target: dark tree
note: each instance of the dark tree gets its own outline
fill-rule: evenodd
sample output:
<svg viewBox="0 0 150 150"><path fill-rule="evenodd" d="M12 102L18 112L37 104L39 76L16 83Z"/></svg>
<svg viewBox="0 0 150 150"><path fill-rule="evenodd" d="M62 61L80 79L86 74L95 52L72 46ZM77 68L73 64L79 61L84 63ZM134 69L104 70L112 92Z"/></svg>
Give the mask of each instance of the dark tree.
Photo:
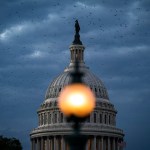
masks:
<svg viewBox="0 0 150 150"><path fill-rule="evenodd" d="M15 138L9 138L1 136L0 137L0 150L22 150L22 148L21 144L19 140Z"/></svg>

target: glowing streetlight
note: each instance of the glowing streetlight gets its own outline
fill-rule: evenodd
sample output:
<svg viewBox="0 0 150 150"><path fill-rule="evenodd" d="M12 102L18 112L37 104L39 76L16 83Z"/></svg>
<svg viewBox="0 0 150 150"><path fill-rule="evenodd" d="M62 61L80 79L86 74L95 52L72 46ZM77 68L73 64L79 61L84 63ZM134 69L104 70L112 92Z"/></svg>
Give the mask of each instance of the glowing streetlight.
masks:
<svg viewBox="0 0 150 150"><path fill-rule="evenodd" d="M84 121L90 114L93 110L95 106L95 97L90 88L82 83L78 82L77 83L73 83L65 87L60 94L59 98L58 99L58 105L60 109L64 114L69 122L71 122L70 121L74 123L73 125L73 129L74 133L71 135L69 135L65 136L65 139L68 144L69 144L70 150L85 150L85 146L87 142L88 138L86 135L84 135L80 134L80 129L81 125L80 122ZM79 74L79 81L81 77ZM76 76L78 74L77 72Z"/></svg>
<svg viewBox="0 0 150 150"><path fill-rule="evenodd" d="M82 83L73 83L75 84L71 84L65 87L60 94L59 98L58 105L60 109L67 117L72 116L78 117L80 118L87 117L93 110L95 106L95 97L90 88Z"/></svg>

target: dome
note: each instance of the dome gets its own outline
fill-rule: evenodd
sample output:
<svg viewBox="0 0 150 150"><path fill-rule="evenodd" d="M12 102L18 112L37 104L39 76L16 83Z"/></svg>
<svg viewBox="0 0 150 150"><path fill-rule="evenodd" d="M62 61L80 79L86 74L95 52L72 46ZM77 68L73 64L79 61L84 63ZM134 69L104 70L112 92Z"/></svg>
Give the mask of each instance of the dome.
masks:
<svg viewBox="0 0 150 150"><path fill-rule="evenodd" d="M99 98L107 99L108 101L108 94L106 89L102 81L96 76L82 63L81 62L80 67L79 65L80 69L83 73L84 75L82 79L85 84L90 87L93 92L94 92L96 97ZM58 97L60 92L63 88L65 86L69 84L71 80L71 72L72 72L74 68L74 64L72 63L71 63L68 68L65 69L63 73L62 73L51 82L47 90L45 97L46 100L50 98L56 98Z"/></svg>

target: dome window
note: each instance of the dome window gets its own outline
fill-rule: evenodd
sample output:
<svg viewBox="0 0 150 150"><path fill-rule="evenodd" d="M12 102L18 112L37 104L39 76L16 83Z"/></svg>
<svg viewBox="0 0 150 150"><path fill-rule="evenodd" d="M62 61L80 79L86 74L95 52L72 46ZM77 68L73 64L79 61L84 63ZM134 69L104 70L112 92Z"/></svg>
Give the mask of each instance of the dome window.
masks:
<svg viewBox="0 0 150 150"><path fill-rule="evenodd" d="M61 90L61 88L59 88L59 93Z"/></svg>
<svg viewBox="0 0 150 150"><path fill-rule="evenodd" d="M47 122L47 116L48 115L44 114L44 126Z"/></svg>
<svg viewBox="0 0 150 150"><path fill-rule="evenodd" d="M100 123L102 123L102 114L100 114L99 118L100 116Z"/></svg>
<svg viewBox="0 0 150 150"><path fill-rule="evenodd" d="M60 118L60 122L63 123L63 114L61 112Z"/></svg>
<svg viewBox="0 0 150 150"><path fill-rule="evenodd" d="M96 123L96 113L94 113L94 123Z"/></svg>
<svg viewBox="0 0 150 150"><path fill-rule="evenodd" d="M87 119L87 122L90 123L90 115Z"/></svg>
<svg viewBox="0 0 150 150"><path fill-rule="evenodd" d="M110 122L111 119L109 114L109 121L108 121L110 125L111 121Z"/></svg>
<svg viewBox="0 0 150 150"><path fill-rule="evenodd" d="M107 124L107 115L105 113L105 124Z"/></svg>
<svg viewBox="0 0 150 150"><path fill-rule="evenodd" d="M101 92L100 88L99 87L99 92Z"/></svg>
<svg viewBox="0 0 150 150"><path fill-rule="evenodd" d="M49 114L49 121L48 119L49 122L47 123L51 124L51 114Z"/></svg>
<svg viewBox="0 0 150 150"><path fill-rule="evenodd" d="M43 125L43 119L44 121L43 115L42 113L41 118L41 125Z"/></svg>
<svg viewBox="0 0 150 150"><path fill-rule="evenodd" d="M57 123L57 114L55 114L54 117L54 123Z"/></svg>

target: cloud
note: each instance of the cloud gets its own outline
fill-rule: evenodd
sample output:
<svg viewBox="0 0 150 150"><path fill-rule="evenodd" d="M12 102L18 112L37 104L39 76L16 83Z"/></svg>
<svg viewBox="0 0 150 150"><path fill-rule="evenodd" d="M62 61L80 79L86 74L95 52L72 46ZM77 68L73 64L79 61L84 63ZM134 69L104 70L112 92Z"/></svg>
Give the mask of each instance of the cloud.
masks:
<svg viewBox="0 0 150 150"><path fill-rule="evenodd" d="M75 19L79 19L81 30L80 37L85 46L85 61L94 73L102 79L107 87L110 99L115 105L118 111L118 126L125 129L126 139L129 144L128 150L132 150L135 145L131 144L137 141L143 141L144 145L140 142L136 148L136 150L140 147L148 146L147 142L147 134L149 130L148 126L142 124L146 122L149 112L148 106L149 106L150 72L149 67L150 61L149 57L150 37L150 32L149 27L150 23L149 18L150 13L148 0L140 1L129 0L103 1L98 0L78 1L65 0L63 1L49 1L45 0L41 1L17 1L5 1L1 2L0 15L1 22L0 27L0 97L0 109L2 113L0 113L1 121L1 133L18 136L22 139L27 139L29 130L37 126L36 110L44 99L44 95L49 84L52 79L62 72L64 68L68 65L70 57L69 46L73 40L74 32L74 23ZM24 124L23 128L26 133L19 135L20 128L16 129L16 122L21 126ZM23 140L23 144L26 149L25 150L29 149L29 141ZM141 137L137 139L136 132L140 131ZM143 132L139 130L144 126Z"/></svg>
<svg viewBox="0 0 150 150"><path fill-rule="evenodd" d="M42 52L37 50L38 51L35 50L34 52L27 56L25 57L32 58L40 58L48 56L45 54L47 53Z"/></svg>
<svg viewBox="0 0 150 150"><path fill-rule="evenodd" d="M14 38L12 37L20 34L21 34L25 28L25 25L17 25L12 27L8 29L7 29L1 33L0 34L0 40L5 41L10 39L8 38Z"/></svg>

